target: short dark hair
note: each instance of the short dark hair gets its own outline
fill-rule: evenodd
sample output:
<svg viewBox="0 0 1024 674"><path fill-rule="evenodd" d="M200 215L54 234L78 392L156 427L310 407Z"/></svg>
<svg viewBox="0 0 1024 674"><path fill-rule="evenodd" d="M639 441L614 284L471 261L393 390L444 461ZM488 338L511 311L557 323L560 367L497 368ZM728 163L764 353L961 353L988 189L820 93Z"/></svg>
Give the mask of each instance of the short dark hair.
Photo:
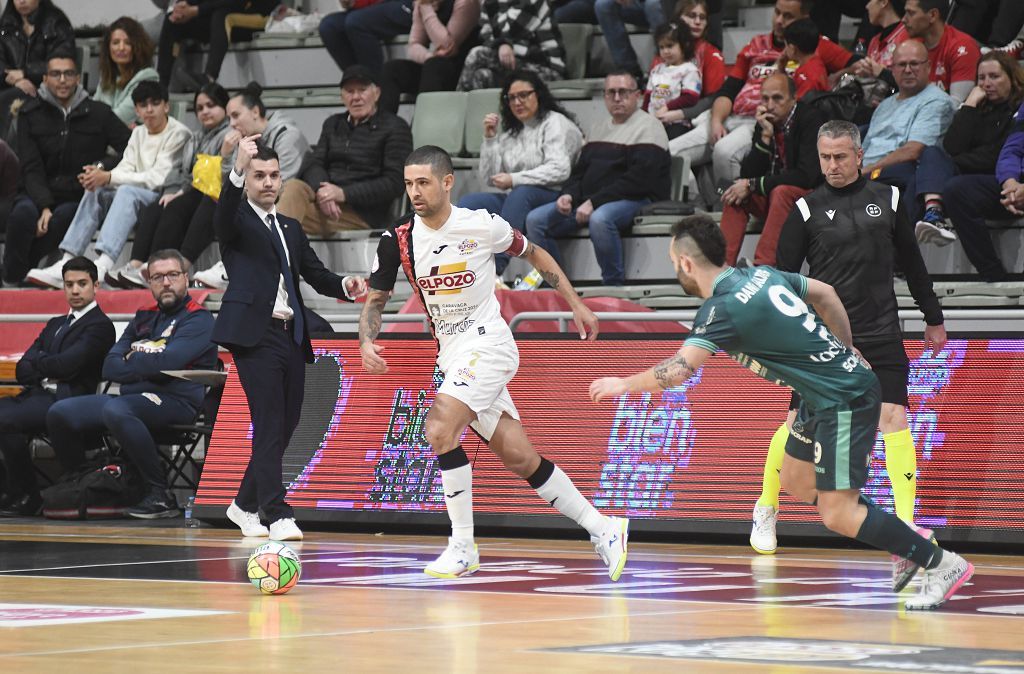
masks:
<svg viewBox="0 0 1024 674"><path fill-rule="evenodd" d="M216 82L207 82L201 86L195 94L193 101L194 108L199 95L205 95L217 106L225 109L229 99L229 95L222 85Z"/></svg>
<svg viewBox="0 0 1024 674"><path fill-rule="evenodd" d="M636 74L627 68L621 68L617 67L612 69L606 74L605 79L616 76L629 76L634 82L635 87L640 85Z"/></svg>
<svg viewBox="0 0 1024 674"><path fill-rule="evenodd" d="M418 148L407 156L404 166L419 165L430 165L433 174L440 178L455 173L450 155L442 148L432 145L426 145Z"/></svg>
<svg viewBox="0 0 1024 674"><path fill-rule="evenodd" d="M259 141L256 142L257 154L252 158L264 161L276 160L280 162L279 156L275 149Z"/></svg>
<svg viewBox="0 0 1024 674"><path fill-rule="evenodd" d="M167 260L174 260L178 261L182 271L188 274L191 268L191 263L181 252L176 249L169 249L161 249L154 252L150 255L147 261L147 267L158 261Z"/></svg>
<svg viewBox="0 0 1024 674"><path fill-rule="evenodd" d="M717 223L706 215L695 215L682 218L671 227L672 246L678 245L682 239L687 238L692 240L698 251L714 266L721 266L725 264L725 252L726 244L725 239Z"/></svg>
<svg viewBox="0 0 1024 674"><path fill-rule="evenodd" d="M803 54L815 54L820 40L820 32L814 21L808 18L796 20L784 28L783 34L783 38L785 42L793 46Z"/></svg>
<svg viewBox="0 0 1024 674"><path fill-rule="evenodd" d="M78 55L76 51L63 47L59 47L47 57L47 63L52 60L57 59L64 59L73 61L77 70L80 70L81 66L79 62Z"/></svg>
<svg viewBox="0 0 1024 674"><path fill-rule="evenodd" d="M168 102L169 98L167 87L159 81L151 80L146 80L138 83L131 95L133 103L137 105L143 104L147 101L151 101L160 103L164 102Z"/></svg>
<svg viewBox="0 0 1024 674"><path fill-rule="evenodd" d="M83 256L78 256L72 258L65 263L62 268L62 278L68 271L75 271L86 272L94 283L98 281L98 271L94 262L88 258Z"/></svg>
<svg viewBox="0 0 1024 674"><path fill-rule="evenodd" d="M937 10L944 22L949 14L950 5L949 0L917 0L921 10L926 13L932 10Z"/></svg>

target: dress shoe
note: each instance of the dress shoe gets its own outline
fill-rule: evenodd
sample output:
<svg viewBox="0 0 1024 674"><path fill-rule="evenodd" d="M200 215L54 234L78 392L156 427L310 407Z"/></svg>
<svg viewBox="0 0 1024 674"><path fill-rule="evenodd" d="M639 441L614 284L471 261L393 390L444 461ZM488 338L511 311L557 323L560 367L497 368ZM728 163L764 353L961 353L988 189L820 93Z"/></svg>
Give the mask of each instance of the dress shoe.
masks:
<svg viewBox="0 0 1024 674"><path fill-rule="evenodd" d="M2 492L4 493L0 493L0 509L8 508L15 499L12 495L6 492Z"/></svg>
<svg viewBox="0 0 1024 674"><path fill-rule="evenodd" d="M36 516L41 513L43 503L40 495L34 494L32 495L25 495L16 499L8 506L0 510L0 517L25 517Z"/></svg>

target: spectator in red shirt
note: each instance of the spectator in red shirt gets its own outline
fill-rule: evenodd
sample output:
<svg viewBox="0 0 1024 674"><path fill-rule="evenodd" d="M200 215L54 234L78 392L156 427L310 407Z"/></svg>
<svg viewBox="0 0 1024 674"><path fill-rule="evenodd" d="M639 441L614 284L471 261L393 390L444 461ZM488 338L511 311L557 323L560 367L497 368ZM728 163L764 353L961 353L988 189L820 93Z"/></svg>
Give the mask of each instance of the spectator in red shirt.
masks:
<svg viewBox="0 0 1024 674"><path fill-rule="evenodd" d="M798 66L791 76L796 87L796 98L800 99L810 91L825 91L829 90L827 69L816 51L820 36L817 26L809 19L801 19L790 24L784 31L785 46L780 60L785 70L786 62L796 62Z"/></svg>
<svg viewBox="0 0 1024 674"><path fill-rule="evenodd" d="M949 13L949 0L906 0L903 22L909 37L918 39L925 44L931 64L929 81L962 103L974 86L977 65L980 58L980 50L972 37L945 23L944 17Z"/></svg>

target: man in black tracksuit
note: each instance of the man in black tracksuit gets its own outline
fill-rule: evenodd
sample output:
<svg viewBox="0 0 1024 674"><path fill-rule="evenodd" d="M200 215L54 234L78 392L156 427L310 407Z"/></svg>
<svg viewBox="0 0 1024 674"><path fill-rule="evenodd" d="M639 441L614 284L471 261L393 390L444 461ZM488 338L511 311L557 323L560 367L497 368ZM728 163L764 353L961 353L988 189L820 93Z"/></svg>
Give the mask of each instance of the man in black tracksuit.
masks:
<svg viewBox="0 0 1024 674"><path fill-rule="evenodd" d="M834 286L849 315L854 344L874 370L881 384L883 404L879 424L886 450L886 468L893 486L896 515L912 526L916 491L916 455L906 416L909 363L904 347L893 283L896 265L904 273L912 295L926 320L925 341L937 354L946 342L942 311L919 249L898 188L867 180L860 172L863 155L858 128L849 122L829 121L818 132L818 156L827 182L799 201L784 225L776 254L778 269L798 272L806 258L809 266L808 276ZM769 514L765 492L755 509L752 545L759 551L775 550L774 519L778 513L777 502ZM893 581L895 590L902 589L917 570L894 560ZM766 528L758 530L758 520L772 522L770 537ZM766 465L766 491L771 476ZM788 422L792 426L794 416L792 410ZM773 464L772 449L767 463ZM785 435L783 426L776 435Z"/></svg>

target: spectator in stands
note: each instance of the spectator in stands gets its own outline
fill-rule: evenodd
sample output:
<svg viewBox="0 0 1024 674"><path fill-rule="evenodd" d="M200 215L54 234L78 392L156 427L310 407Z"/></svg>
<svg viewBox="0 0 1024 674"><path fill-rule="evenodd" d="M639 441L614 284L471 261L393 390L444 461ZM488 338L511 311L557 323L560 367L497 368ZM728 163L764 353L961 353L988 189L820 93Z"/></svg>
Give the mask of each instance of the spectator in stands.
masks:
<svg viewBox="0 0 1024 674"><path fill-rule="evenodd" d="M3 73L3 79L0 83L0 136L6 137L12 103L35 96L45 74L48 59L57 52L74 53L75 45L73 29L66 15L49 0L8 0L0 17L0 69Z"/></svg>
<svg viewBox="0 0 1024 674"><path fill-rule="evenodd" d="M99 56L100 80L94 99L110 106L124 123L133 126L137 123L138 119L132 95L136 87L143 81L159 81L159 75L152 67L153 45L141 25L130 17L121 17L108 26L102 37Z"/></svg>
<svg viewBox="0 0 1024 674"><path fill-rule="evenodd" d="M914 194L914 181L918 163L925 148L939 143L949 126L956 108L956 102L938 87L928 81L929 60L927 50L920 41L908 40L896 48L893 65L898 87L898 93L882 101L873 115L863 147L863 173L869 177L900 188L906 193ZM916 207L911 203L908 207L908 217L916 217Z"/></svg>
<svg viewBox="0 0 1024 674"><path fill-rule="evenodd" d="M107 105L91 99L81 85L78 67L72 55L59 53L48 61L48 69L37 97L25 103L19 114L17 143L22 167L22 185L8 220L3 263L3 283L12 286L23 280L31 268L56 248L63 238L85 193L85 189L79 176L84 175L82 166L112 167L117 165L132 133ZM115 155L107 155L108 148L113 148Z"/></svg>
<svg viewBox="0 0 1024 674"><path fill-rule="evenodd" d="M660 25L654 32L654 39L659 53L660 61L650 69L642 108L656 117L664 125L669 139L674 138L691 129L691 124L686 118L683 110L696 104L700 98L702 86L699 66L694 62L695 45L690 28L681 22Z"/></svg>
<svg viewBox="0 0 1024 674"><path fill-rule="evenodd" d="M498 135L499 114L487 114L483 120L483 139L478 173L482 182L497 188L500 192L481 192L463 196L458 203L459 207L484 210L500 216L516 229L525 233L527 215L531 210L556 200L564 183L568 179L583 144L583 134L572 117L553 96L545 84L535 73L523 71L515 74L502 90L500 106L500 125L503 131ZM509 255L502 253L495 256L496 271L499 277L508 265Z"/></svg>
<svg viewBox="0 0 1024 674"><path fill-rule="evenodd" d="M930 81L959 101L963 102L974 85L977 63L980 57L980 52L974 39L944 22L949 10L949 0L906 0L903 20L908 36L922 41L927 48L928 58L931 64Z"/></svg>
<svg viewBox="0 0 1024 674"><path fill-rule="evenodd" d="M133 130L121 160L112 170L106 170L100 165L87 165L78 178L85 192L68 230L59 245L64 256L52 266L30 270L26 277L32 283L46 287L58 288L62 287L61 269L67 260L84 254L97 230L101 230L96 244L98 277L102 280L113 266L135 225L141 208L157 200L172 171L181 150L192 134L185 125L168 116L168 95L165 87L156 81L144 81L131 94L136 105L136 113L143 121Z"/></svg>
<svg viewBox="0 0 1024 674"><path fill-rule="evenodd" d="M868 21L880 30L869 42L866 51L866 57L853 65L853 73L859 77L879 77L891 67L895 48L909 37L905 26L901 19L905 10L904 0L870 0L867 4ZM889 70L890 85L895 89L895 80Z"/></svg>
<svg viewBox="0 0 1024 674"><path fill-rule="evenodd" d="M480 0L459 0L440 2L417 0L413 7L412 27L409 36L405 59L396 59L385 62L381 76L381 108L397 115L400 94L455 90L467 53L476 43L479 30Z"/></svg>
<svg viewBox="0 0 1024 674"><path fill-rule="evenodd" d="M409 32L413 22L413 5L428 4L433 6L436 14L439 4L445 7L440 11L450 13L453 0L381 0L375 2L361 2L357 0L338 0L343 11L329 14L320 23L319 30L324 46L338 66L343 72L353 65L360 64L379 74L384 66L384 41Z"/></svg>
<svg viewBox="0 0 1024 674"><path fill-rule="evenodd" d="M188 262L175 249L155 252L148 261L150 287L157 306L139 310L104 359L102 378L120 384L120 395L94 394L59 401L50 408L46 418L48 432L56 455L64 470L72 470L84 460L86 451L104 434L112 435L128 459L138 468L147 485L147 492L139 503L127 511L130 516L148 519L175 517L179 512L174 495L170 492L153 434L172 425L193 423L204 399L204 385L162 374L169 370L211 370L217 365L217 346L211 341L214 317L188 294Z"/></svg>
<svg viewBox="0 0 1024 674"><path fill-rule="evenodd" d="M760 86L764 79L776 70L776 65L782 50L785 27L797 20L808 17L812 0L775 0L772 33L755 36L741 51L727 80L719 91L712 108L695 119L693 130L671 141L670 150L673 155L688 156L694 168L713 161L713 178L701 190L704 201L709 205L715 203L714 183L722 185L730 183L739 176L740 165L750 148L755 111L760 101ZM847 67L858 58L824 37L820 39L817 52L831 74Z"/></svg>
<svg viewBox="0 0 1024 674"><path fill-rule="evenodd" d="M779 62L784 71L788 62L799 64L792 74L792 78L796 86L797 100L801 98L810 91L829 91L828 72L823 62L816 52L820 37L817 26L809 19L802 19L789 24L784 30L784 48Z"/></svg>
<svg viewBox="0 0 1024 674"><path fill-rule="evenodd" d="M1024 4L1018 0L958 0L949 18L951 25L975 38L981 43L997 50L1004 51L1015 59L1019 59L1024 47L1024 42L1020 33L1024 25Z"/></svg>
<svg viewBox="0 0 1024 674"><path fill-rule="evenodd" d="M195 113L200 125L183 148L173 172L166 182L160 199L142 210L137 227L129 261L123 267L107 272L106 281L111 286L126 288L145 288L148 284L144 278L145 266L144 262L153 251L176 248L192 265L213 240L213 217L216 205L207 186L205 192L193 186L193 170L199 161L216 171L216 193L229 167L228 161L233 151L225 141L230 130L226 111L229 95L218 83L208 83L202 86L194 98Z"/></svg>
<svg viewBox="0 0 1024 674"><path fill-rule="evenodd" d="M246 87L230 98L226 109L231 130L225 138L221 153L225 157L230 156L229 165L235 161L238 144L243 137L259 134L261 143L274 150L278 154L282 182L297 177L302 169L304 159L310 148L307 139L292 119L280 111L268 112L261 98L262 88L258 83L250 82ZM194 274L194 279L208 288L225 289L229 281L223 262L217 262L213 267Z"/></svg>
<svg viewBox="0 0 1024 674"><path fill-rule="evenodd" d="M557 201L531 211L527 218L527 232L529 240L545 249L561 264L559 249L554 237L569 235L584 226L588 226L604 284L621 286L626 282L620 232L629 230L639 209L649 202L668 199L670 191L671 160L667 150L668 140L663 127L656 119L640 110L641 93L633 75L626 70L615 70L605 78L604 100L611 117L596 123Z"/></svg>
<svg viewBox="0 0 1024 674"><path fill-rule="evenodd" d="M158 65L160 82L169 87L175 61L174 48L186 39L196 40L209 45L206 66L202 74L191 73L185 69L182 73L190 90L198 90L203 84L216 81L229 46L229 40L225 20L228 14L240 13L262 15L269 15L278 2L274 0L177 0L170 4L161 29L159 42Z"/></svg>
<svg viewBox="0 0 1024 674"><path fill-rule="evenodd" d="M17 363L16 372L17 382L24 388L17 396L0 399L0 456L7 469L7 493L11 500L0 512L1 517L31 516L39 513L42 503L31 462L30 447L31 437L45 432L47 412L56 401L95 393L100 377L103 360L115 339L114 325L94 300L98 285L94 262L79 256L68 261L63 268L63 288L69 308L67 313L50 319L39 335Z"/></svg>
<svg viewBox="0 0 1024 674"><path fill-rule="evenodd" d="M341 80L341 95L347 112L332 115L324 122L319 140L309 154L299 177L284 183L278 205L281 214L298 220L307 234L327 236L341 230L383 228L389 224L393 203L404 192L403 169L405 157L412 151L411 131L404 120L378 107L380 92L375 73L364 66L355 65L346 69Z"/></svg>
<svg viewBox="0 0 1024 674"><path fill-rule="evenodd" d="M20 161L12 148L4 141L0 139L0 232L6 232L7 224L21 181L21 172Z"/></svg>
<svg viewBox="0 0 1024 674"><path fill-rule="evenodd" d="M564 55L557 26L553 21L548 0L483 0L481 11L480 45L472 48L467 56L460 78L458 88L463 91L500 86L511 73L517 70L535 71L544 81L554 81L566 75Z"/></svg>
<svg viewBox="0 0 1024 674"><path fill-rule="evenodd" d="M940 147L936 145L924 148L917 166L914 197L916 209L914 216L920 216L915 229L919 242L945 245L955 240L956 236L946 218L944 193L953 177L959 175L992 176L1002 147L1011 130L1013 116L1024 97L1024 69L1010 55L1000 51L992 51L982 57L978 65L977 84L956 113ZM974 203L970 201L964 206L973 211Z"/></svg>
<svg viewBox="0 0 1024 674"><path fill-rule="evenodd" d="M652 29L665 23L664 9L661 0L595 0L594 11L616 68L626 69L638 76L643 76L635 52L624 24L628 23Z"/></svg>
<svg viewBox="0 0 1024 674"><path fill-rule="evenodd" d="M752 147L742 162L740 177L722 194L723 212L720 225L726 240L726 263L735 265L746 230L749 216L764 219L764 226L755 251L754 264L774 266L778 241L782 228L796 201L807 194L822 181L816 148L818 128L828 120L812 105L798 102L798 90L795 82L782 72L776 72L764 81L761 88L761 102L755 113L756 123Z"/></svg>

